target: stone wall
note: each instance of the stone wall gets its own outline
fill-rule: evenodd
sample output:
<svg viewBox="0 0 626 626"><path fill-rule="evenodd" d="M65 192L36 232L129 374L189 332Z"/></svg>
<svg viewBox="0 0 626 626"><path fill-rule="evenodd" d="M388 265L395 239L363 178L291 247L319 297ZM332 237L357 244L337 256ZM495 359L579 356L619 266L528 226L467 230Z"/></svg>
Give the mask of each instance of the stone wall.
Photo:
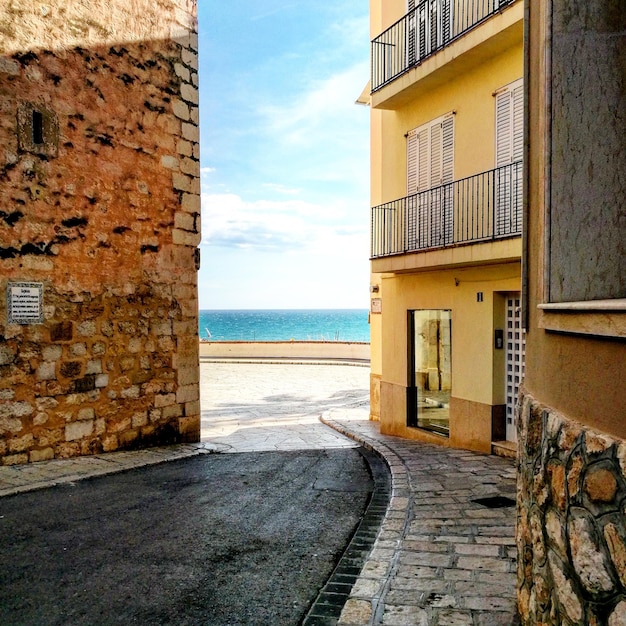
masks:
<svg viewBox="0 0 626 626"><path fill-rule="evenodd" d="M10 464L181 441L198 441L200 425L197 318L197 275L200 214L196 0L114 0L103 4L78 1L10 0L0 8L0 463ZM8 298L22 284L41 289L40 321L15 319L15 301Z"/></svg>
<svg viewBox="0 0 626 626"><path fill-rule="evenodd" d="M524 443L518 449L518 597L522 624L561 624L615 626L626 624L626 443L580 425L539 404L531 397L522 393L519 406L519 441Z"/></svg>

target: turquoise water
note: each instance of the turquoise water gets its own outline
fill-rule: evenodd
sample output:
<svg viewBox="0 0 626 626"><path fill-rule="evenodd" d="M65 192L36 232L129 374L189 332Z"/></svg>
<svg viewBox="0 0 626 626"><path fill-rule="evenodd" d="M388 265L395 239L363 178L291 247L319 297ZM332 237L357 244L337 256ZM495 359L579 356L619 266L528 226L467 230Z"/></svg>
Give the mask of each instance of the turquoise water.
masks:
<svg viewBox="0 0 626 626"><path fill-rule="evenodd" d="M200 310L199 315L199 331L201 339L209 339L213 341L307 341L336 341L369 342L368 309L334 309L332 310Z"/></svg>

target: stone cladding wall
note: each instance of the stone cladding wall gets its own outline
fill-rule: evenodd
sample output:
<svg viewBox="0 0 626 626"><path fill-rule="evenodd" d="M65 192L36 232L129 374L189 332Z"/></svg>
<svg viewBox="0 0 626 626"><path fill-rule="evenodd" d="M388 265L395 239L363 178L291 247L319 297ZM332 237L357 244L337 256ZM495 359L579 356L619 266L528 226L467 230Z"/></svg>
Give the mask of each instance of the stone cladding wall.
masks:
<svg viewBox="0 0 626 626"><path fill-rule="evenodd" d="M518 451L518 597L521 622L526 625L549 624L616 626L626 624L626 443L571 421L522 393L519 404L518 431L520 444Z"/></svg>
<svg viewBox="0 0 626 626"><path fill-rule="evenodd" d="M174 442L198 440L200 425L197 302L197 279L200 218L198 74L196 0L113 0L103 3L74 0L7 0L0 9L0 463L7 465ZM43 283L42 323L12 323L7 293L18 282Z"/></svg>

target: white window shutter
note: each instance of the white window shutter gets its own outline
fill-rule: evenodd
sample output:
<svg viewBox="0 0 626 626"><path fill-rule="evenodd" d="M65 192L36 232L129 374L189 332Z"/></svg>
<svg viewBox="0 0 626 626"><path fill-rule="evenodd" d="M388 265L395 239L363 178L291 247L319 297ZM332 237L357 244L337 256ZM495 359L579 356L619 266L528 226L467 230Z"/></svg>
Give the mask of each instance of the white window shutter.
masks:
<svg viewBox="0 0 626 626"><path fill-rule="evenodd" d="M512 131L511 116L511 96L510 91L506 90L496 95L496 151L495 166L500 167L511 163L512 152L511 129Z"/></svg>
<svg viewBox="0 0 626 626"><path fill-rule="evenodd" d="M431 157L430 160L430 187L435 187L442 184L442 160L443 156L442 147L442 126L440 122L431 125L430 130Z"/></svg>
<svg viewBox="0 0 626 626"><path fill-rule="evenodd" d="M454 116L448 115L442 122L442 184L450 183L454 181Z"/></svg>
<svg viewBox="0 0 626 626"><path fill-rule="evenodd" d="M523 93L523 83L521 79L500 90L496 95L496 127L495 164L496 168L503 168L497 170L495 181L495 208L494 230L496 235L502 235L518 233L521 226L522 213L521 208L523 183L521 175L521 170L517 167L505 167L515 163L519 163L523 157L523 124L524 120Z"/></svg>
<svg viewBox="0 0 626 626"><path fill-rule="evenodd" d="M523 130L524 116L524 98L523 85L520 83L513 88L512 93L512 162L521 161L523 157L523 138L524 134Z"/></svg>
<svg viewBox="0 0 626 626"><path fill-rule="evenodd" d="M428 128L424 128L419 134L420 138L418 160L418 188L420 192L429 188L430 172L430 146Z"/></svg>
<svg viewBox="0 0 626 626"><path fill-rule="evenodd" d="M521 79L496 94L496 153L495 166L500 167L521 160L523 156L523 84Z"/></svg>
<svg viewBox="0 0 626 626"><path fill-rule="evenodd" d="M407 195L411 195L434 187L453 182L454 178L454 118L453 114L448 114L409 132L407 136Z"/></svg>
<svg viewBox="0 0 626 626"><path fill-rule="evenodd" d="M419 143L419 134L413 131L407 135L407 195L412 195L418 192L418 165Z"/></svg>

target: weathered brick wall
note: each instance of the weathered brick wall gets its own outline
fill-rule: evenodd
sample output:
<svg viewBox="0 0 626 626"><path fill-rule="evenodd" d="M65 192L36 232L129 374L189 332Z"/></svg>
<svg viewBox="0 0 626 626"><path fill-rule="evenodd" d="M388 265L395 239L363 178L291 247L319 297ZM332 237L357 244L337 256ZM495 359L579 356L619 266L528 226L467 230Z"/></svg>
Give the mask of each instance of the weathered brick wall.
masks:
<svg viewBox="0 0 626 626"><path fill-rule="evenodd" d="M517 544L518 548L518 596L521 620L524 625L549 624L565 624L599 626L619 626L626 622L626 443L575 423L544 407L528 395L521 397L519 416L519 447Z"/></svg>
<svg viewBox="0 0 626 626"><path fill-rule="evenodd" d="M10 0L0 8L0 463L11 464L179 441L198 440L200 424L197 319L197 250L200 222L196 0L115 0L105 3L86 3L79 0ZM9 323L8 292L16 282L43 283L43 323Z"/></svg>

